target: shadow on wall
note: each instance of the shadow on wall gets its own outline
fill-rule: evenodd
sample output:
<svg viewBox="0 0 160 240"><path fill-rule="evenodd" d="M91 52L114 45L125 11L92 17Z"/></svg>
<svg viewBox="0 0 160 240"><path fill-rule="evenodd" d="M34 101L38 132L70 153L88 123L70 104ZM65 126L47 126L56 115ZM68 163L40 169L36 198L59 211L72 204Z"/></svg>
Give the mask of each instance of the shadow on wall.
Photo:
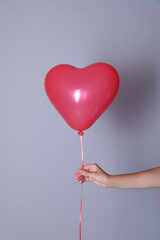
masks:
<svg viewBox="0 0 160 240"><path fill-rule="evenodd" d="M138 121L140 123L145 120L145 116L147 116L149 110L150 110L154 103L155 91L156 87L155 74L155 67L153 66L142 66L137 69L133 68L125 72L119 72L120 80L120 86L119 91L114 103L114 107L110 109L111 111L115 116L114 117L113 115L114 121L118 121L121 126L125 125L125 127L129 127L134 123ZM107 114L107 110L106 112L103 114Z"/></svg>

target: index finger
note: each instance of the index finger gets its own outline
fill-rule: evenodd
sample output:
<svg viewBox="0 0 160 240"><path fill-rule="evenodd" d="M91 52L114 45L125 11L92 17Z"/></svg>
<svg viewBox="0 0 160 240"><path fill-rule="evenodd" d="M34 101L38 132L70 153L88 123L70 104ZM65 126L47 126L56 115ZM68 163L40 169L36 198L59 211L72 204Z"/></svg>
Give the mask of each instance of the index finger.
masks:
<svg viewBox="0 0 160 240"><path fill-rule="evenodd" d="M81 169L79 169L75 171L74 172L75 176L76 175L80 173Z"/></svg>

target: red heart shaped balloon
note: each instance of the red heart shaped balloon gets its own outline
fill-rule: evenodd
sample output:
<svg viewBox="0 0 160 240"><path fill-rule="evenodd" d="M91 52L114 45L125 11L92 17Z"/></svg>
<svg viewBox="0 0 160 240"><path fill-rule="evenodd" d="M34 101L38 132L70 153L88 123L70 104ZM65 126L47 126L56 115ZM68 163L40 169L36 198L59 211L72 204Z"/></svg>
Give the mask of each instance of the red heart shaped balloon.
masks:
<svg viewBox="0 0 160 240"><path fill-rule="evenodd" d="M95 63L83 68L77 68L73 66L65 64L58 65L52 68L47 74L45 80L45 89L49 99L53 105L61 115L68 124L71 127L76 130L81 131L88 129L100 116L112 102L116 95L119 87L119 77L117 72L112 66L105 63Z"/></svg>

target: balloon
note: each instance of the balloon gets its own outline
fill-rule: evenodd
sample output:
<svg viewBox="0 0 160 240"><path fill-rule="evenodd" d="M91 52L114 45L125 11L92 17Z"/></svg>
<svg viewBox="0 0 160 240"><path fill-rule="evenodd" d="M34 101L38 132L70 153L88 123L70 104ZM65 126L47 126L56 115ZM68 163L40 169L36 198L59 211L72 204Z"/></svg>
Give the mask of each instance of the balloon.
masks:
<svg viewBox="0 0 160 240"><path fill-rule="evenodd" d="M117 72L111 65L104 63L95 63L83 68L77 68L73 66L65 64L61 64L54 67L48 72L45 78L45 89L49 99L53 105L68 124L72 128L81 132L82 131L87 129L92 126L92 125L108 107L116 96L119 86L119 77Z"/></svg>

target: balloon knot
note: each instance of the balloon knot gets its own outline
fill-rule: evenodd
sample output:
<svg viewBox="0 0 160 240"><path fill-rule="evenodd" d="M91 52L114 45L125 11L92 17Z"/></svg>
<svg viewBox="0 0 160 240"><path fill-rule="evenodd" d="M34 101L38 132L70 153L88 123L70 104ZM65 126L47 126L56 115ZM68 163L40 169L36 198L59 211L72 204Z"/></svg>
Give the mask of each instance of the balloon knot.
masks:
<svg viewBox="0 0 160 240"><path fill-rule="evenodd" d="M83 136L84 134L84 132L80 131L78 133L79 136Z"/></svg>

